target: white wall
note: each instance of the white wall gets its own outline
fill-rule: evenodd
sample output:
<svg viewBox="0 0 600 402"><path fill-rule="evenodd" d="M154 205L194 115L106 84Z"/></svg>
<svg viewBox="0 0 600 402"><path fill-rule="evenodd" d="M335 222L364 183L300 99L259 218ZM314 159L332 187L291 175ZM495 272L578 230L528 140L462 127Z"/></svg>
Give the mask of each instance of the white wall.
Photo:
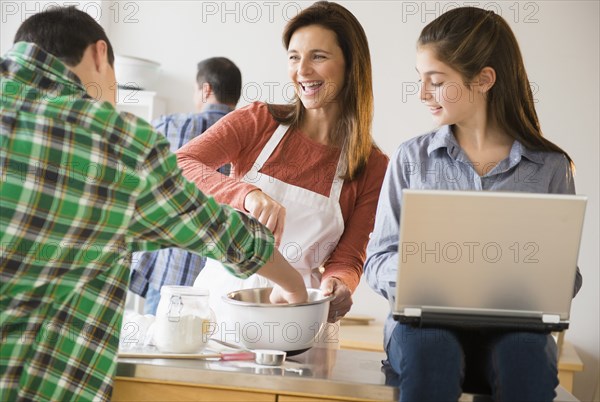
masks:
<svg viewBox="0 0 600 402"><path fill-rule="evenodd" d="M584 286L572 305L572 324L566 336L576 347L586 366L585 371L576 375L575 394L584 401L592 400L599 373L599 238L599 112L599 40L600 10L598 1L503 1L441 2L359 1L340 1L354 13L363 25L370 41L374 72L375 108L374 135L377 142L389 156L402 141L432 128L430 117L415 95L415 40L423 26L449 7L468 4L496 10L510 22L520 42L537 103L537 108L545 134L571 154L577 165L577 193L589 195L589 201L579 263L584 277ZM282 46L280 36L286 21L312 2L269 1L265 2L240 1L143 1L72 2L87 10L105 26L117 52L162 62L162 76L155 88L167 101L169 112L191 111L192 88L196 62L206 57L227 56L241 67L245 84L241 106L255 100L282 102L288 99L285 51ZM50 2L18 2L2 1L1 8L0 50L3 55L8 49L18 25L33 11L45 8ZM362 285L356 295L353 313L375 315L380 322L388 311L387 303Z"/></svg>

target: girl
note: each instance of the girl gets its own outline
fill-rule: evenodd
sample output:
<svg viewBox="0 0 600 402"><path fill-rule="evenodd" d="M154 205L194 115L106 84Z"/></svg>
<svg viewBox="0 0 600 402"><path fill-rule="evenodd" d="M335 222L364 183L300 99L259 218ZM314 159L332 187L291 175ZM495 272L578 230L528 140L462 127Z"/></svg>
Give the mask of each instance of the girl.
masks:
<svg viewBox="0 0 600 402"><path fill-rule="evenodd" d="M427 25L419 37L417 49L417 69L421 82L421 100L429 110L438 128L431 133L406 141L396 152L386 174L378 206L375 228L368 247L365 273L370 286L393 303L398 259L398 239L400 196L404 188L537 192L575 194L571 161L566 152L542 136L529 83L516 39L507 22L493 12L471 7L452 9ZM458 399L463 390L491 392L496 400L511 401L552 401L557 384L557 353L556 344L550 334L511 331L431 329L415 328L394 322L390 317L386 323L385 344L389 365L399 375L400 401L449 401ZM431 172L443 171L447 166L460 173L447 180ZM581 277L578 271L575 294L581 284Z"/></svg>

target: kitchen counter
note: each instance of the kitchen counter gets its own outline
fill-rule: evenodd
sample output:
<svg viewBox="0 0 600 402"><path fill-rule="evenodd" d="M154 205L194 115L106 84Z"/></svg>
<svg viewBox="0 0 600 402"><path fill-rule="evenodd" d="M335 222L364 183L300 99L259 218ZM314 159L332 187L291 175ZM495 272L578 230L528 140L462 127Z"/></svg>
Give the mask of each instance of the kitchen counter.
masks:
<svg viewBox="0 0 600 402"><path fill-rule="evenodd" d="M275 367L259 365L251 361L180 360L164 359L118 358L117 378L113 400L169 400L160 395L157 399L144 399L139 393L149 384L145 384L133 393L126 394L122 391L134 391L131 386L135 382L174 384L187 387L201 387L205 389L195 391L198 397L204 391L243 391L249 393L231 400L277 400L282 401L321 400L317 398L338 398L326 400L371 401L392 401L397 399L395 387L385 385L386 377L381 370L381 360L386 356L382 353L314 348L300 355L288 357L283 365ZM205 400L226 400L224 395L215 395L214 399ZM265 399L252 399L264 393ZM194 395L194 389L188 389L190 396ZM282 399L281 396L295 397L291 399ZM199 400L197 399L178 399L182 400Z"/></svg>
<svg viewBox="0 0 600 402"><path fill-rule="evenodd" d="M342 401L397 401L397 390L393 385L396 379L394 375L386 375L381 369L381 361L386 355L378 352L313 348L303 354L289 357L283 365L278 367L261 366L251 361L181 360L163 359L119 358L113 400L118 401L249 401L291 402ZM578 401L570 394L559 387L557 401ZM463 395L459 401L473 401L473 395Z"/></svg>

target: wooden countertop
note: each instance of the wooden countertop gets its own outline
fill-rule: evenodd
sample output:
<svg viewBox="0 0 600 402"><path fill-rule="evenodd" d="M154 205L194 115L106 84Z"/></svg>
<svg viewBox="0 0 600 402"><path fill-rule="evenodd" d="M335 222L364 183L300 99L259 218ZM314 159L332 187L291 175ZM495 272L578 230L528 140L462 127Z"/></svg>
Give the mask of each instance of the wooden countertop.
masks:
<svg viewBox="0 0 600 402"><path fill-rule="evenodd" d="M331 398L331 400L374 401L397 401L397 388L386 385L386 376L381 370L381 360L386 356L380 352L328 349L315 347L301 354L288 358L282 366L263 366L250 361L227 361L131 358L119 358L117 369L117 383L113 397L117 400L129 400L133 392L130 388L133 383L174 384L184 385L188 387L204 387L282 395L289 397ZM142 398L138 395L138 400L151 400ZM128 389L124 397L122 390ZM236 400L248 400L243 398Z"/></svg>

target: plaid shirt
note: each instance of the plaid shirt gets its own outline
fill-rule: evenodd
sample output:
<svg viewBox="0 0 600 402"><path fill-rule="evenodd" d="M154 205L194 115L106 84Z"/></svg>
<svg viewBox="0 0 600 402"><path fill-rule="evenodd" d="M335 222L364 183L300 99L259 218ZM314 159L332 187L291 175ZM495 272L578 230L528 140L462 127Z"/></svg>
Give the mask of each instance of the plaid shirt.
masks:
<svg viewBox="0 0 600 402"><path fill-rule="evenodd" d="M32 44L18 43L0 61L1 82L0 189L1 212L0 225L1 264L0 303L1 346L0 351L0 387L2 400L108 400L111 395L121 321L129 274L130 251L176 246L196 251L227 262L227 268L242 278L251 275L270 257L273 249L272 234L257 222L215 202L182 177L167 141L147 124L131 115L117 113L111 104L90 99L78 78L57 59Z"/></svg>
<svg viewBox="0 0 600 402"><path fill-rule="evenodd" d="M135 252L132 257L130 291L145 297L149 287L158 290L164 285L170 285L191 286L205 264L207 258L178 248L168 248L153 252ZM166 137L169 141L173 152L205 131L222 117L234 109L222 104L208 104L202 112L190 114L175 114L163 116L152 122L155 129ZM231 166L227 165L217 170L228 176Z"/></svg>

